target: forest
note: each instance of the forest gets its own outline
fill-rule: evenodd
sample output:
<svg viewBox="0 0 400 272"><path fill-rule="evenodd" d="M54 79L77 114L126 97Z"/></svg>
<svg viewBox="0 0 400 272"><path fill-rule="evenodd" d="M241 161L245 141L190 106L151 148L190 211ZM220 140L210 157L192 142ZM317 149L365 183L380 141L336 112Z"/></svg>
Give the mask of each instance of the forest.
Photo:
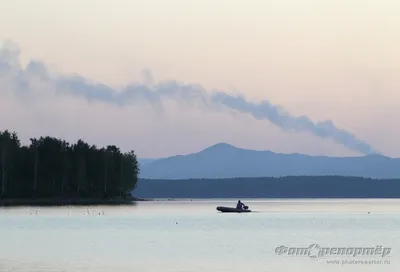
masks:
<svg viewBox="0 0 400 272"><path fill-rule="evenodd" d="M137 186L139 171L138 163L134 151L123 153L118 147L111 145L104 147L98 147L81 140L71 144L64 140L48 136L37 138L31 138L29 145L22 145L17 133L6 130L0 132L0 202L9 199L117 199L132 199L131 192Z"/></svg>

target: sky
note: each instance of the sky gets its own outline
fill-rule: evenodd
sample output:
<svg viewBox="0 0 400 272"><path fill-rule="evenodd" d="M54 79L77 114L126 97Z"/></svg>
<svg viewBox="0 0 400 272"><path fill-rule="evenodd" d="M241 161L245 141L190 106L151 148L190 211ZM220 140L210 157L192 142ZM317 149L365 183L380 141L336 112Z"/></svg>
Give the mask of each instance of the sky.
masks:
<svg viewBox="0 0 400 272"><path fill-rule="evenodd" d="M336 156L358 156L377 152L390 157L400 157L400 130L399 126L400 108L400 1L344 0L329 1L311 0L216 1L206 0L112 0L70 0L0 1L0 38L2 42L0 53L0 130L7 129L17 131L24 143L29 143L29 138L49 135L73 141L80 138L99 146L114 144L127 151L133 149L139 157L154 158L197 152L220 141L240 147L284 153Z"/></svg>

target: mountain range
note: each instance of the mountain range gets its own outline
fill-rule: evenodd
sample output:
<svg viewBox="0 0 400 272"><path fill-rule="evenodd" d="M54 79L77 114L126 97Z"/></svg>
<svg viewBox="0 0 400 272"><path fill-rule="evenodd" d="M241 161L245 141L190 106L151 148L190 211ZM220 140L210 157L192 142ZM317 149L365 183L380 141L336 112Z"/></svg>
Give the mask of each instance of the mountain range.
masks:
<svg viewBox="0 0 400 272"><path fill-rule="evenodd" d="M232 145L224 143L218 143L199 152L186 155L180 155L159 159L138 159L140 166L140 178L145 179L203 179L254 177L310 176L329 176L333 175L365 177L366 178L400 178L400 158L392 158L380 155L369 155L357 157L339 157L313 156L301 154L283 154L266 151L250 150L236 147Z"/></svg>

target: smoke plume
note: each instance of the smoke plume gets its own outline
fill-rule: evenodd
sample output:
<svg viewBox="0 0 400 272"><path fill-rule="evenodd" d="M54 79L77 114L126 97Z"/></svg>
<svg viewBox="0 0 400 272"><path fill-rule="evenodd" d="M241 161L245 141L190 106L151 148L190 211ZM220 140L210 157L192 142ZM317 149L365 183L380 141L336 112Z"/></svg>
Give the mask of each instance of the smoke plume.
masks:
<svg viewBox="0 0 400 272"><path fill-rule="evenodd" d="M198 85L181 83L176 81L155 82L149 70L143 70L144 83L131 83L120 90L114 89L106 85L91 82L80 76L63 76L51 73L41 61L30 61L26 67L22 67L20 60L20 51L17 45L7 40L0 50L0 93L11 90L20 95L31 91L31 86L39 82L46 85L46 89L51 90L60 95L70 95L80 97L92 102L100 101L121 107L132 105L136 102L146 101L161 111L163 100L168 99L183 101L191 105L200 104L209 109L225 107L242 113L249 114L259 120L266 120L288 132L307 132L319 137L329 139L350 149L365 154L377 153L369 144L359 139L350 132L336 127L333 122L329 120L314 123L308 116L294 116L277 106L266 100L256 103L248 101L243 97L231 95L221 91L207 92L202 86Z"/></svg>

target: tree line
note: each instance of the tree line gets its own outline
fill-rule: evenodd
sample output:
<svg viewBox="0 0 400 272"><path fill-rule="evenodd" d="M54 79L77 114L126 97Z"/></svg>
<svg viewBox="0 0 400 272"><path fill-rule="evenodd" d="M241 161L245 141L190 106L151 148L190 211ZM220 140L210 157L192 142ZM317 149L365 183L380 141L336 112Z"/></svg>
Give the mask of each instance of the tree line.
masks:
<svg viewBox="0 0 400 272"><path fill-rule="evenodd" d="M123 153L118 147L111 145L101 148L91 145L80 139L72 145L64 140L48 136L30 139L30 145L22 146L16 132L0 131L0 199L34 199L57 198L131 198L131 191L137 186L139 170L137 159L134 151Z"/></svg>

